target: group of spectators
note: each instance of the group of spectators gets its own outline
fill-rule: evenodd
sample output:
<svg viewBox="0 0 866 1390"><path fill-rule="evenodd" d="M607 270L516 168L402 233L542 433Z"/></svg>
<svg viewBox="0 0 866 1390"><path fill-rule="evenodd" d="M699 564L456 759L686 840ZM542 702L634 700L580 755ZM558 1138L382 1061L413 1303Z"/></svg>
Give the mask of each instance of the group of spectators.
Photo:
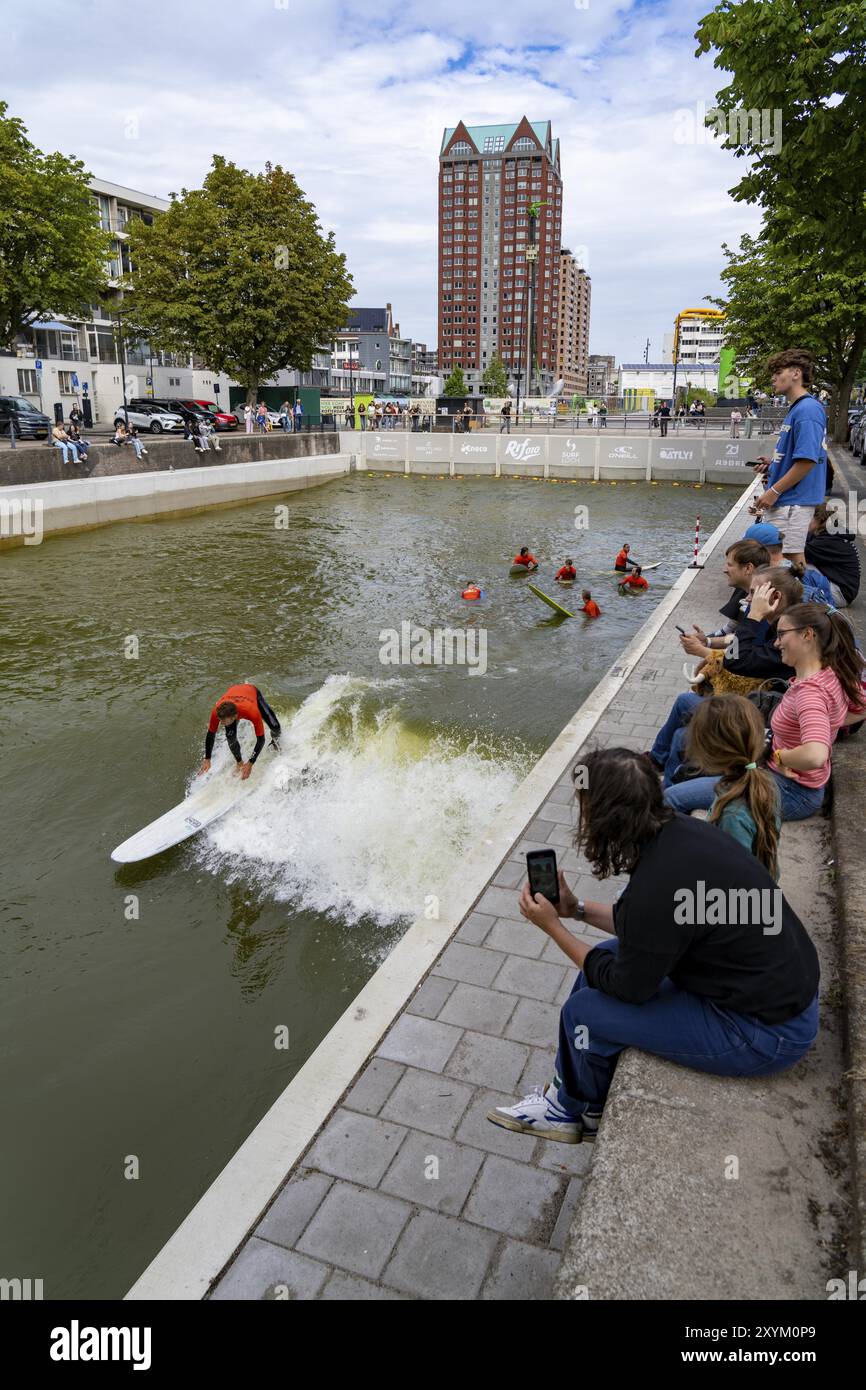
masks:
<svg viewBox="0 0 866 1390"><path fill-rule="evenodd" d="M246 434L251 434L256 430L262 434L272 431L274 424L267 404L261 401L254 410L250 403L245 404L243 414ZM293 404L286 400L282 402L278 414L278 423L284 432L300 432L303 426L304 410L299 397Z"/></svg>
<svg viewBox="0 0 866 1390"><path fill-rule="evenodd" d="M818 957L807 929L788 902L780 876L779 846L782 823L816 814L826 798L834 742L866 720L864 663L852 624L839 609L852 603L861 585L856 539L826 502L825 411L810 389L813 366L809 353L792 348L769 360L774 389L789 405L773 457L757 461L764 488L752 506L759 519L725 554L724 574L732 592L721 610L725 625L709 635L698 627L680 639L685 653L700 659L700 684L679 696L648 753L613 747L592 753L575 772L579 821L576 843L598 878L626 874L629 883L613 905L580 900L559 873L559 902L523 888L519 905L523 918L552 938L581 972L562 1010L554 1078L513 1105L495 1107L487 1117L496 1125L564 1143L594 1139L620 1051L632 1045L686 1067L719 1075L763 1077L791 1067L807 1053L818 1032ZM572 918L610 935L596 945L580 940L563 923Z"/></svg>
<svg viewBox="0 0 866 1390"><path fill-rule="evenodd" d="M344 422L347 429L354 429L356 412L361 431L407 428L418 431L421 420L421 408L416 402L411 405L395 401L389 401L385 403L374 401L360 401L355 411L351 403L346 406L344 414Z"/></svg>

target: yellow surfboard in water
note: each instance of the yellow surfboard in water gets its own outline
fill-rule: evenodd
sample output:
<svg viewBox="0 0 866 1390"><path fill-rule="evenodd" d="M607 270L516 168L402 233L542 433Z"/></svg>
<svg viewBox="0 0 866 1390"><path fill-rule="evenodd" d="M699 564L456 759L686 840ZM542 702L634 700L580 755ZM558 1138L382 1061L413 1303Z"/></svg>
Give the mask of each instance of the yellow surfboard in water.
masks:
<svg viewBox="0 0 866 1390"><path fill-rule="evenodd" d="M566 617L573 618L574 614L562 606L542 591L532 584L528 584L527 586L531 592L547 604L559 614Z"/></svg>

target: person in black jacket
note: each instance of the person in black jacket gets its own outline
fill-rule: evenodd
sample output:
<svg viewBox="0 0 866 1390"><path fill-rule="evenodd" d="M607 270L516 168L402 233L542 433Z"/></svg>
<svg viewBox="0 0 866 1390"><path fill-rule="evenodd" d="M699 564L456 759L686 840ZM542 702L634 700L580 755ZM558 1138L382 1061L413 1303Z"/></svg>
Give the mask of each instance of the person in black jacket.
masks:
<svg viewBox="0 0 866 1390"><path fill-rule="evenodd" d="M629 883L614 905L576 899L560 871L558 906L524 886L519 901L521 915L555 942L581 971L560 1014L559 1041L554 1078L514 1105L491 1109L487 1119L504 1128L570 1144L594 1139L620 1051L632 1046L695 1070L723 1076L765 1077L792 1067L805 1056L817 1036L819 967L816 950L806 930L763 865L716 826L675 813L664 804L658 779L643 755L622 747L590 753L580 769L578 850L583 850L598 879L627 872ZM611 935L599 944L579 940L563 923L573 918Z"/></svg>
<svg viewBox="0 0 866 1390"><path fill-rule="evenodd" d="M844 519L844 511L840 519L833 506L825 503L817 507L810 525L805 547L805 560L827 578L836 608L841 608L852 604L859 592L861 576L860 563L855 534L839 525Z"/></svg>

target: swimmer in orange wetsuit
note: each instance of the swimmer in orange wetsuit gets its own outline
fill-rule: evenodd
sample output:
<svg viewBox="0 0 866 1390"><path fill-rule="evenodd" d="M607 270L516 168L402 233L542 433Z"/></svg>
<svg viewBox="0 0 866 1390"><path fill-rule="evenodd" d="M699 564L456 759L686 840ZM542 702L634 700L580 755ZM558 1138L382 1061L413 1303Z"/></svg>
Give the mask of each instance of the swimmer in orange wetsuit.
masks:
<svg viewBox="0 0 866 1390"><path fill-rule="evenodd" d="M589 590L583 590L581 596L584 601L583 606L579 611L584 613L591 618L597 618L601 616L601 611L598 605L593 599Z"/></svg>
<svg viewBox="0 0 866 1390"><path fill-rule="evenodd" d="M629 559L630 546L624 543L614 562L614 567L616 571L624 572L629 569L631 563Z"/></svg>
<svg viewBox="0 0 866 1390"><path fill-rule="evenodd" d="M564 565L560 569L555 576L555 581L573 581L576 577L576 570L571 559L567 558Z"/></svg>
<svg viewBox="0 0 866 1390"><path fill-rule="evenodd" d="M514 558L512 564L524 566L529 569L538 567L538 563L534 556L529 552L528 548L524 546Z"/></svg>
<svg viewBox="0 0 866 1390"><path fill-rule="evenodd" d="M211 765L211 758L217 732L220 727L224 728L229 747L239 767L241 780L247 779L265 744L264 725L271 730L272 746L278 747L277 741L281 731L279 720L258 688L250 684L237 684L230 687L212 709L205 744L205 756L198 775L207 772ZM256 743L252 754L248 761L244 761L238 740L237 727L240 719L252 722L256 736Z"/></svg>
<svg viewBox="0 0 866 1390"><path fill-rule="evenodd" d="M636 592L649 589L649 584L642 576L641 569L638 565L633 572L625 576L618 586L621 591L625 592L626 588Z"/></svg>

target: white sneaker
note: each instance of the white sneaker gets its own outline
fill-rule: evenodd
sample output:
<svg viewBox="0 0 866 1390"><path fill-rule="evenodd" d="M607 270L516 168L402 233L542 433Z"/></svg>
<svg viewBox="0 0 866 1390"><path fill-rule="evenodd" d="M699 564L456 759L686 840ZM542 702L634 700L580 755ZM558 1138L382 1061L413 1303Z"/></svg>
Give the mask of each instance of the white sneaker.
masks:
<svg viewBox="0 0 866 1390"><path fill-rule="evenodd" d="M577 1143L595 1138L595 1132L586 1131L579 1120L575 1119L559 1106L554 1088L549 1084L543 1088L537 1085L532 1092L512 1107L498 1107L488 1112L487 1119L500 1127L520 1132L532 1133L538 1136L565 1143Z"/></svg>

